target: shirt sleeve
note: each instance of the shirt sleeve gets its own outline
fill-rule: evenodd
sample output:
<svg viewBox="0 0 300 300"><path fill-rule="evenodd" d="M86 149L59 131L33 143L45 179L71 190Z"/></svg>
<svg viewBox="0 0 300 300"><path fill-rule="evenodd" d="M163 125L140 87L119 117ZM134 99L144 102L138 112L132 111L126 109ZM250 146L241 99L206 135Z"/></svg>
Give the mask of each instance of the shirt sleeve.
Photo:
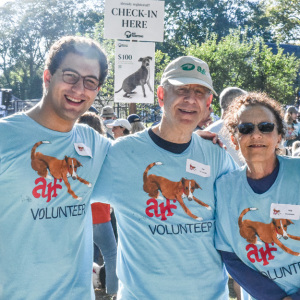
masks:
<svg viewBox="0 0 300 300"><path fill-rule="evenodd" d="M230 218L226 212L225 207L222 206L226 204L226 200L225 202L222 196L222 178L216 181L214 188L215 197L216 209L215 218L216 222L215 239L215 245L216 249L224 251L233 252L234 252L231 246L227 236L229 234L230 222L229 218Z"/></svg>
<svg viewBox="0 0 300 300"><path fill-rule="evenodd" d="M111 155L111 151L112 147L111 146L102 166L93 191L91 198L91 203L98 202L106 203L109 204L113 205L113 186L114 176L113 172L114 168L113 166L114 162L113 156Z"/></svg>
<svg viewBox="0 0 300 300"><path fill-rule="evenodd" d="M272 280L244 264L238 257L238 256L231 252L219 251L228 272L237 283L243 287L243 289L256 299L259 300L281 300L288 295ZM299 300L299 298L291 298L294 300ZM299 297L298 295L294 297Z"/></svg>

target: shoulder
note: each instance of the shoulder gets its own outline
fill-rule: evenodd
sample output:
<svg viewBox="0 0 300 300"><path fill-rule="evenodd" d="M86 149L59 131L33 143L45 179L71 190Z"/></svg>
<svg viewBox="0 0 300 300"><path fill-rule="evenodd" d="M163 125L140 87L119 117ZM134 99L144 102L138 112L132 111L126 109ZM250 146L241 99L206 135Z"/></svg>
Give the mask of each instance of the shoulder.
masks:
<svg viewBox="0 0 300 300"><path fill-rule="evenodd" d="M149 135L148 134L148 130L145 130L132 134L126 136L120 137L112 142L112 148L115 149L127 147L135 147L137 144L146 142Z"/></svg>
<svg viewBox="0 0 300 300"><path fill-rule="evenodd" d="M224 183L228 186L232 186L231 184L237 185L235 184L241 179L244 172L245 172L244 167L243 168L239 168L232 171L223 175L217 179L216 184L219 187L223 185L224 185Z"/></svg>
<svg viewBox="0 0 300 300"><path fill-rule="evenodd" d="M226 156L226 151L217 144L215 144L210 140L205 139L199 136L197 133L193 132L193 133L192 137L195 144L195 147L201 147L203 152L211 153L215 154L219 154L224 153Z"/></svg>
<svg viewBox="0 0 300 300"><path fill-rule="evenodd" d="M102 135L99 134L99 133L89 126L85 124L77 124L77 122L74 126L76 133L77 134L83 138L83 140L89 139L90 141L94 141L95 144L99 144L107 146L110 146L111 142L110 140Z"/></svg>
<svg viewBox="0 0 300 300"><path fill-rule="evenodd" d="M295 169L299 170L300 166L300 157L282 156L277 156L279 160L280 165L285 166L283 167L288 168L288 170L292 169L296 168Z"/></svg>
<svg viewBox="0 0 300 300"><path fill-rule="evenodd" d="M203 130L208 131L218 133L222 127L224 122L224 120L220 119L216 121L210 125L206 128Z"/></svg>
<svg viewBox="0 0 300 300"><path fill-rule="evenodd" d="M18 131L17 133L21 133L23 131L20 129L25 129L26 125L27 127L26 123L30 122L30 118L28 117L23 113L19 113L6 117L0 119L0 134L2 135L6 135L15 134L12 132L14 129Z"/></svg>

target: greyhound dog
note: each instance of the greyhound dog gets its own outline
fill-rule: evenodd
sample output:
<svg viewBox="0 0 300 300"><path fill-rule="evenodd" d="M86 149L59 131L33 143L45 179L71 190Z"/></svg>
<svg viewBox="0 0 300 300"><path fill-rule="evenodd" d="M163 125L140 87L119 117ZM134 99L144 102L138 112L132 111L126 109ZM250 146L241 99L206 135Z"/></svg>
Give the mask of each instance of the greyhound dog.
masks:
<svg viewBox="0 0 300 300"><path fill-rule="evenodd" d="M148 57L141 58L137 61L142 62L142 63L141 67L134 73L125 78L123 82L122 87L117 91L114 92L117 93L119 92L123 89L126 93L122 96L124 97L131 98L129 94L134 94L133 90L139 85L143 86L142 87L143 92L143 96L146 97L145 89L144 85L147 84L151 92L153 92L149 82L150 76L150 60L152 60L152 56L146 56Z"/></svg>

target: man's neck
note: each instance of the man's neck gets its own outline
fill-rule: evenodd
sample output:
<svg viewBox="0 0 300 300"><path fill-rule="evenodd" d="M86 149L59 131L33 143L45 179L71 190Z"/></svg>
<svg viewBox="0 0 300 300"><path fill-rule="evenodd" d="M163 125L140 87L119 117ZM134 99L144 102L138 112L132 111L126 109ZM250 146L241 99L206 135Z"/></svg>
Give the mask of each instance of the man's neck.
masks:
<svg viewBox="0 0 300 300"><path fill-rule="evenodd" d="M51 115L50 111L52 110L49 111L44 103L43 98L39 103L27 112L26 113L29 117L44 127L45 127L51 130L61 132L67 132L71 131L76 121L72 122L64 120L63 120L56 115L52 113Z"/></svg>
<svg viewBox="0 0 300 300"><path fill-rule="evenodd" d="M153 132L158 136L163 139L170 142L179 144L184 143L188 143L191 139L192 134L193 130L192 129L190 130L186 128L183 125L181 128L173 126L169 126L167 122L162 120L161 123L156 126L152 128Z"/></svg>

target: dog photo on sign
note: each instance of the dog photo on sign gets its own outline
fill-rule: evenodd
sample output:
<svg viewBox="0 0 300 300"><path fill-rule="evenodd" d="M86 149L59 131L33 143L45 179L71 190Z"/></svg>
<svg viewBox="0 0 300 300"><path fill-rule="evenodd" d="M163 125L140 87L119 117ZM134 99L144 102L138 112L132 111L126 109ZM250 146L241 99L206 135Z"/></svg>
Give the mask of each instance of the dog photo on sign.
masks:
<svg viewBox="0 0 300 300"><path fill-rule="evenodd" d="M150 79L150 61L152 60L152 56L145 56L147 57L142 57L137 61L141 62L141 67L135 72L127 77L123 80L122 87L118 90L114 92L117 93L122 90L126 93L122 96L128 98L132 98L131 95L138 93L134 90L139 86L142 86L143 96L146 97L145 85L147 84L151 93L153 93L153 89L152 89L149 81Z"/></svg>

